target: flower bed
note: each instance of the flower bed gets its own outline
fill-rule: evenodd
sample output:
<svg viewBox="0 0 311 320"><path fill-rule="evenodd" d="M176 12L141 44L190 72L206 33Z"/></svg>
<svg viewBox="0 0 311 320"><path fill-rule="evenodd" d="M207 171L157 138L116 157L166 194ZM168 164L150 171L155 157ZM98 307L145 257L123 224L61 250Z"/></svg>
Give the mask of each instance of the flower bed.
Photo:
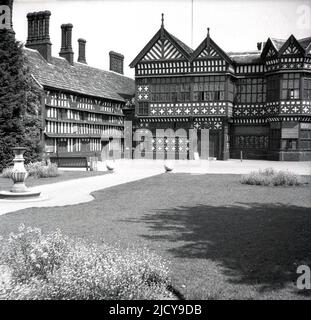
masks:
<svg viewBox="0 0 311 320"><path fill-rule="evenodd" d="M167 263L155 255L145 250L125 250L104 245L90 244L78 239L71 239L58 231L43 235L39 229L27 228L22 225L17 234L11 234L8 239L1 241L1 256L0 265L6 275L6 279L0 279L0 299L86 299L173 299L173 294L167 290L170 286Z"/></svg>
<svg viewBox="0 0 311 320"><path fill-rule="evenodd" d="M241 181L242 184L254 185L273 186L297 186L301 184L298 178L294 173L283 171L276 171L270 167L266 169L252 172L246 175L242 176Z"/></svg>
<svg viewBox="0 0 311 320"><path fill-rule="evenodd" d="M50 163L52 164L47 165L46 166L44 162L33 162L35 163L30 163L25 166L26 170L27 170L30 177L39 178L43 178L56 177L60 175L61 174L56 164ZM1 175L1 177L7 178L11 178L13 167L9 167L9 168L4 169Z"/></svg>

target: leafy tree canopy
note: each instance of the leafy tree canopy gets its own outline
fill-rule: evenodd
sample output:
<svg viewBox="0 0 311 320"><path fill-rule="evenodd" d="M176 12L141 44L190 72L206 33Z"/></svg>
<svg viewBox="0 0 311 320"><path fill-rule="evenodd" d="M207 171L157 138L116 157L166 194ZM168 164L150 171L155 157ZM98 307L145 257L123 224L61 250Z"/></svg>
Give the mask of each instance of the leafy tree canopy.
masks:
<svg viewBox="0 0 311 320"><path fill-rule="evenodd" d="M25 155L26 162L38 160L40 158L41 150L40 138L41 132L41 108L40 97L42 92L32 77L27 66L26 58L23 53L22 44L16 41L12 33L5 29L1 29L0 32L0 172L6 167L12 164L13 154L11 148L17 146L24 146L28 149Z"/></svg>

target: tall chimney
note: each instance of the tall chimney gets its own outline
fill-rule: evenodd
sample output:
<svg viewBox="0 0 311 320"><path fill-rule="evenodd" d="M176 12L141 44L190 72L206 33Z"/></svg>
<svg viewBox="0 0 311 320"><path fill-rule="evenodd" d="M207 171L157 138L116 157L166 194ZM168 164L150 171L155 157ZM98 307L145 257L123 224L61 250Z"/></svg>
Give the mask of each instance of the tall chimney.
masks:
<svg viewBox="0 0 311 320"><path fill-rule="evenodd" d="M62 24L61 27L62 33L61 46L61 50L59 54L62 57L66 59L69 63L73 65L74 61L74 53L72 47L72 31L73 25L71 24Z"/></svg>
<svg viewBox="0 0 311 320"><path fill-rule="evenodd" d="M14 30L13 29L13 0L2 0L0 3L0 11L1 15L0 22L0 29L6 29L10 31L11 33L15 34Z"/></svg>
<svg viewBox="0 0 311 320"><path fill-rule="evenodd" d="M263 48L263 43L261 42L257 42L257 47L258 51L261 51Z"/></svg>
<svg viewBox="0 0 311 320"><path fill-rule="evenodd" d="M122 54L112 51L109 52L110 60L110 70L118 73L123 74L123 71L124 57Z"/></svg>
<svg viewBox="0 0 311 320"><path fill-rule="evenodd" d="M81 38L79 39L78 40L79 49L78 62L82 63L87 64L86 59L86 52L85 54L86 48L86 40Z"/></svg>
<svg viewBox="0 0 311 320"><path fill-rule="evenodd" d="M52 44L50 40L49 29L49 24L51 13L50 11L41 11L27 14L28 24L28 36L27 41L25 46L31 49L37 50L48 62L51 62L51 48Z"/></svg>

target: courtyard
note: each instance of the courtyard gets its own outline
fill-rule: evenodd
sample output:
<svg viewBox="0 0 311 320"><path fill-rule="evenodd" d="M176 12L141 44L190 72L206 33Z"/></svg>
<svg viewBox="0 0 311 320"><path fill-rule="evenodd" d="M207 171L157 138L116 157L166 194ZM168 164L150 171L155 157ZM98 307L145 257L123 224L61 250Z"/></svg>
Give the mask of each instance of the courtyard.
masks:
<svg viewBox="0 0 311 320"><path fill-rule="evenodd" d="M54 190L53 197L44 202L32 203L7 204L1 203L0 234L5 237L11 232L15 232L22 222L27 226L39 227L45 232L61 229L64 234L92 241L116 245L122 248L132 247L137 248L145 247L169 261L173 284L186 299L301 299L311 297L305 292L300 292L296 289L297 267L302 264L311 265L310 224L311 201L310 192L310 163L296 163L253 161L244 161L176 162L173 173L164 173L162 161L141 161L117 161L115 173L76 179L40 186L45 192ZM269 187L244 185L240 183L241 174L257 169L269 167L283 169L288 168L298 174L305 184L295 187ZM63 194L67 188L67 196L77 193L78 200L72 196L70 205L64 205L55 190ZM88 198L81 198L83 190L92 193Z"/></svg>

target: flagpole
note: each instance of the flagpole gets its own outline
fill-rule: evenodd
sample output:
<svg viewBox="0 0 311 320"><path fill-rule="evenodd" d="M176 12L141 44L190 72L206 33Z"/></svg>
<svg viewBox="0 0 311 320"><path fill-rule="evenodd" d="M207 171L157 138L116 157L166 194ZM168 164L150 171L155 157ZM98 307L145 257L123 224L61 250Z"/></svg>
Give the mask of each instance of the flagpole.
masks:
<svg viewBox="0 0 311 320"><path fill-rule="evenodd" d="M195 0L191 0L191 46L193 49L193 1Z"/></svg>

